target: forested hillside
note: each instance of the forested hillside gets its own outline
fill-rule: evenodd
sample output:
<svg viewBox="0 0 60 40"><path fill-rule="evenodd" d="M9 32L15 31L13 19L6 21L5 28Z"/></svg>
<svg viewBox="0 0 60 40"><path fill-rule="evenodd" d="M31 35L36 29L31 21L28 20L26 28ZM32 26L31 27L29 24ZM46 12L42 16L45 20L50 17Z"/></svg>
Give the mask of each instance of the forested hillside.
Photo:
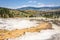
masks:
<svg viewBox="0 0 60 40"><path fill-rule="evenodd" d="M52 11L53 10L47 11L40 11L36 10L38 11L34 10L19 10L6 8L0 7L0 17L3 18L8 18L21 17L41 17L54 18L59 18L60 16L60 10L56 10Z"/></svg>

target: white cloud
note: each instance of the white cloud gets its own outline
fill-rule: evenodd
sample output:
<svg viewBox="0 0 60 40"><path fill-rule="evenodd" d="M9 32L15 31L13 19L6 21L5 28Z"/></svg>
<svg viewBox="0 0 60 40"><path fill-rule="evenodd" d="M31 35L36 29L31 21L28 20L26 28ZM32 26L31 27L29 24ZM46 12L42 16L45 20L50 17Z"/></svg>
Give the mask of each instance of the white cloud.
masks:
<svg viewBox="0 0 60 40"><path fill-rule="evenodd" d="M23 5L21 6L15 7L18 8L27 7L31 5Z"/></svg>
<svg viewBox="0 0 60 40"><path fill-rule="evenodd" d="M43 3L37 3L37 5L43 5Z"/></svg>
<svg viewBox="0 0 60 40"><path fill-rule="evenodd" d="M50 4L40 4L36 6L39 7L51 7L58 6L60 5Z"/></svg>
<svg viewBox="0 0 60 40"><path fill-rule="evenodd" d="M38 3L35 5L33 6L40 7L51 7L58 6L60 5L52 4L46 4L42 3Z"/></svg>
<svg viewBox="0 0 60 40"><path fill-rule="evenodd" d="M37 1L34 1L35 3L33 3L33 1L26 2L28 3L14 8L22 8L22 7L54 7L54 6L60 6L55 4L44 4L44 3L37 3ZM33 4L32 3L33 3Z"/></svg>
<svg viewBox="0 0 60 40"><path fill-rule="evenodd" d="M31 5L23 5L16 8L26 7L30 7L28 6L33 7L51 7L58 6L60 5L48 4L39 4L33 5L29 4Z"/></svg>
<svg viewBox="0 0 60 40"><path fill-rule="evenodd" d="M28 3L32 3L32 1L28 1Z"/></svg>
<svg viewBox="0 0 60 40"><path fill-rule="evenodd" d="M31 1L26 2L29 3L37 3L37 1L29 0Z"/></svg>

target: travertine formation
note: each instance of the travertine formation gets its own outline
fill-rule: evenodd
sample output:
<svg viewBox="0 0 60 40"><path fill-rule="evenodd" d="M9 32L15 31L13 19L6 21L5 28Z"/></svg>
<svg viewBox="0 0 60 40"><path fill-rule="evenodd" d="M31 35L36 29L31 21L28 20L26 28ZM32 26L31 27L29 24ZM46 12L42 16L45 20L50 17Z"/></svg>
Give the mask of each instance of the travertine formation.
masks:
<svg viewBox="0 0 60 40"><path fill-rule="evenodd" d="M52 24L47 22L42 22L42 23L35 27L27 28L21 29L11 30L13 31L5 30L0 30L0 40L2 40L10 38L15 38L21 36L25 34L25 32L40 32L42 30L48 29L52 29Z"/></svg>

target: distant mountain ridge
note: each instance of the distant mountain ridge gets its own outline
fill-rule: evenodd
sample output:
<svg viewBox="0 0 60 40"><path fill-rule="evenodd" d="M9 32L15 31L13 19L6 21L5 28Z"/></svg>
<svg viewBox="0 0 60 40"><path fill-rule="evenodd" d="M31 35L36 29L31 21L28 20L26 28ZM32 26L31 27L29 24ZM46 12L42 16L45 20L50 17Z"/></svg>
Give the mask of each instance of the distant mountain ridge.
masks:
<svg viewBox="0 0 60 40"><path fill-rule="evenodd" d="M54 9L58 9L56 10L44 11L37 11L39 8L30 7L29 6L28 10L24 10L12 9L8 8L0 7L0 18L10 18L21 17L19 18L24 17L40 17L53 18L59 18L60 16L60 8L54 8ZM47 8L46 6L45 8ZM30 8L30 11L29 9ZM43 9L44 9L44 8L43 7ZM31 11L31 9L32 9L32 10ZM33 9L34 9L34 10L33 11ZM52 9L53 9L53 8L52 8Z"/></svg>
<svg viewBox="0 0 60 40"><path fill-rule="evenodd" d="M27 7L17 8L17 10L51 10L60 9L60 6L56 6L58 7Z"/></svg>

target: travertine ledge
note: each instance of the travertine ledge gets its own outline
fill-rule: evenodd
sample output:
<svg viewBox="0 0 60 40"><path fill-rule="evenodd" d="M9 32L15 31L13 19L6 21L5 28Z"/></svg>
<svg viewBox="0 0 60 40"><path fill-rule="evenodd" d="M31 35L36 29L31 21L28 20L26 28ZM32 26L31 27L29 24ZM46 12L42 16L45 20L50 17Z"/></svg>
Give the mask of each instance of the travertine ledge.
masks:
<svg viewBox="0 0 60 40"><path fill-rule="evenodd" d="M0 40L2 40L10 38L15 38L21 36L25 34L25 32L33 32L31 33L36 32L40 32L42 30L48 29L52 29L52 24L48 22L43 22L38 25L39 26L28 28L21 29L11 30L13 31L5 30L0 30Z"/></svg>

